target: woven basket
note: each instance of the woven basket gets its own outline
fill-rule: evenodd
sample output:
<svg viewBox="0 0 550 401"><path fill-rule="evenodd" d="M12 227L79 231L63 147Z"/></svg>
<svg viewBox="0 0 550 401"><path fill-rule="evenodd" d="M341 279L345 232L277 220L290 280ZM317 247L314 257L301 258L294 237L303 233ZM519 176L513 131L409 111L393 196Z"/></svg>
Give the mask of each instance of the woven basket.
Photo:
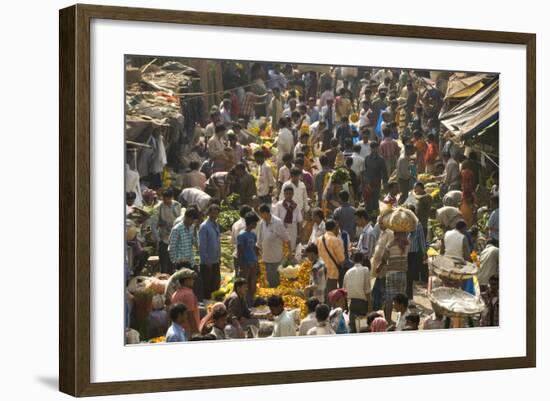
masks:
<svg viewBox="0 0 550 401"><path fill-rule="evenodd" d="M462 290L448 287L440 287L433 290L428 294L428 298L432 304L434 312L449 317L467 317L480 314L485 308L485 304L478 298Z"/></svg>
<svg viewBox="0 0 550 401"><path fill-rule="evenodd" d="M475 264L456 259L442 255L437 255L429 259L430 270L438 277L445 281L445 280L459 282L468 280L478 274L479 270Z"/></svg>

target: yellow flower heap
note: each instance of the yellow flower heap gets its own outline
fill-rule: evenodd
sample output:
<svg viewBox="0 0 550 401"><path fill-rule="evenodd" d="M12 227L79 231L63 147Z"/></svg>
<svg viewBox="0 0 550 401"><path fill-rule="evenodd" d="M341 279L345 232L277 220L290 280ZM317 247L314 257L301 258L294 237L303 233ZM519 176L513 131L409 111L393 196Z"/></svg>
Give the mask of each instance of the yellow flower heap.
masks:
<svg viewBox="0 0 550 401"><path fill-rule="evenodd" d="M278 295L283 298L285 306L292 309L300 309L302 318L306 316L307 312L303 296L299 296L299 292L309 285L309 278L312 265L309 260L305 260L300 265L299 271L296 279L290 279L286 277L281 277L280 284L275 288L268 288L265 269L265 264L262 260L259 264L260 269L258 282L259 286L256 296L267 297L273 295Z"/></svg>

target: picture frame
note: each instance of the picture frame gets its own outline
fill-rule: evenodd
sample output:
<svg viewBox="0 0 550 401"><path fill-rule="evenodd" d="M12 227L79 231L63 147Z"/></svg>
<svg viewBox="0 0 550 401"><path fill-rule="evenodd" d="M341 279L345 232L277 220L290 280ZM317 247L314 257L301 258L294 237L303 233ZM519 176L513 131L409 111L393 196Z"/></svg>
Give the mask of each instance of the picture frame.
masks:
<svg viewBox="0 0 550 401"><path fill-rule="evenodd" d="M59 390L73 396L90 396L168 391L353 379L535 367L536 363L536 142L536 34L355 22L149 9L87 5L78 4L61 10L59 15L60 43L59 92L60 149L59 181L60 268L59 295ZM91 137L91 49L90 26L93 19L223 27L230 27L370 36L521 45L526 49L526 158L526 244L526 265L525 356L515 357L475 359L403 364L304 370L289 369L273 372L123 381L91 382L91 345L93 341L91 330L91 237L90 232L92 208L91 185L92 170L90 157Z"/></svg>

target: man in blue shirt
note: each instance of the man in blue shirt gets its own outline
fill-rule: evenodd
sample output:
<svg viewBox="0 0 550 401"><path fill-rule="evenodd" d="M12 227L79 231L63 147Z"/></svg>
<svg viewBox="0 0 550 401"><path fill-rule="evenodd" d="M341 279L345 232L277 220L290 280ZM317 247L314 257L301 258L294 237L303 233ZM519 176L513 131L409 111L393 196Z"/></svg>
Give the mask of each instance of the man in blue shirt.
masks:
<svg viewBox="0 0 550 401"><path fill-rule="evenodd" d="M187 309L185 305L180 303L171 306L170 311L170 318L172 322L171 326L167 329L165 341L168 342L179 342L188 341L186 333L183 327L187 322Z"/></svg>
<svg viewBox="0 0 550 401"><path fill-rule="evenodd" d="M216 221L220 210L218 205L214 204L208 208L208 218L200 225L199 234L200 273L201 273L203 289L203 299L210 299L212 292L217 291L220 287L221 276L220 271L221 245L220 238L220 227Z"/></svg>
<svg viewBox="0 0 550 401"><path fill-rule="evenodd" d="M258 270L257 266L258 258L258 252L256 244L257 240L257 235L252 231L256 228L259 218L254 212L249 212L245 217L246 228L237 235L237 251L239 263L239 276L247 280L248 291L247 296L247 301L250 305L253 302L256 290L256 285Z"/></svg>

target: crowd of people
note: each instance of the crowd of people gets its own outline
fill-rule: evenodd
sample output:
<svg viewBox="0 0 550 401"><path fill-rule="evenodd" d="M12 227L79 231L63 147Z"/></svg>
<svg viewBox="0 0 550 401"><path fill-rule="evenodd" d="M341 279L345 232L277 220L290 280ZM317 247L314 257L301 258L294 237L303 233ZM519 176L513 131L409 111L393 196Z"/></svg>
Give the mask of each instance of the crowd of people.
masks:
<svg viewBox="0 0 550 401"><path fill-rule="evenodd" d="M210 108L210 115L192 146L203 158L180 167L170 185L142 177L138 191L126 192L128 230L150 231L153 245L149 250L140 235L128 236L127 280L140 276L153 254L158 255L160 272L171 276L164 295L164 302L152 308L157 317L151 325L149 337L165 335L165 342L196 340L258 337L263 321L272 322L272 337L449 328L449 320L437 313L425 316L414 300L415 286L433 287L428 268L428 250L431 246L443 255L479 264L479 275L463 289L482 297L488 306L475 325L498 326L498 273L499 259L498 168L482 166L479 153L458 141L439 122L438 117L445 97L437 85L426 90L421 84L429 72L380 68L331 67L327 72L298 71L297 66L255 63L247 74L234 63L225 66L223 100ZM284 296L275 294L265 299L256 296L260 271L264 265L268 288L280 286L280 267L289 259L311 263L309 285L302 289L308 313L302 320L285 307ZM237 193L239 218L231 225L232 265L223 267L232 273L233 291L220 302L214 302L212 296L222 284L222 228L218 220L224 200ZM417 228L411 232L394 232L378 217L382 209L405 207L418 217ZM447 200L438 211L422 176L429 176L437 186L438 198ZM127 327L132 327L131 309L135 307L135 296L127 290Z"/></svg>

